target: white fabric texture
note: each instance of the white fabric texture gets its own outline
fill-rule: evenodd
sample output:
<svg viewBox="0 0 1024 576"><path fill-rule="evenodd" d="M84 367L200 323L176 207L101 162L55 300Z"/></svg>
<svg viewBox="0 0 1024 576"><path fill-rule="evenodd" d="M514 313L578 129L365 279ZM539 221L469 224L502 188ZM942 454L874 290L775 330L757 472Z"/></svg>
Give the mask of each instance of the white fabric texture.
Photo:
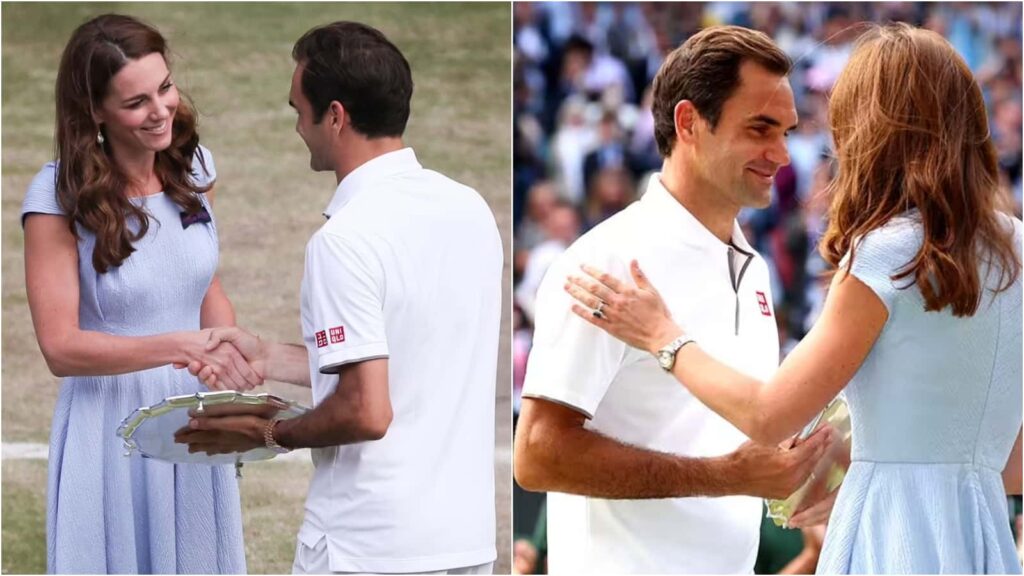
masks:
<svg viewBox="0 0 1024 576"><path fill-rule="evenodd" d="M568 274L582 274L578 265L588 263L629 282L628 264L634 257L665 299L671 311L709 354L739 370L761 379L769 378L778 365L778 339L766 263L747 244L736 224L731 245L721 242L668 193L655 175L642 199L583 235L551 266L538 292L536 329L522 396L566 404L591 417L585 427L624 443L656 451L691 457L721 456L735 450L747 437L696 399L646 352L634 349L575 316L570 309L572 301L562 288ZM758 545L762 500L743 496L646 500L611 500L553 493L548 495L549 566L552 573L731 573L752 571ZM747 264L736 292L730 274L730 256L737 271Z"/></svg>
<svg viewBox="0 0 1024 576"><path fill-rule="evenodd" d="M483 564L495 560L494 407L501 303L502 245L492 212L478 192L422 167L409 147L371 159L343 179L325 213L330 218L308 243L302 291L302 332L309 354L314 402L318 404L339 386L339 377L325 372L342 364L386 356L393 420L383 440L313 450L315 469L298 538L310 548L325 538L330 571L369 572L421 572Z"/></svg>

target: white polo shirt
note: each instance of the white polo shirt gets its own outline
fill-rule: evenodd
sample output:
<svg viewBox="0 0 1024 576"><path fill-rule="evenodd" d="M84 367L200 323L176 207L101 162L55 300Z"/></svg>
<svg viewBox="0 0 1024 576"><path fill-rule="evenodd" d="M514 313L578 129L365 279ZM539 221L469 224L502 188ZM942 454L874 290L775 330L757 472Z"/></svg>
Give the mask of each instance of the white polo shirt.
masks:
<svg viewBox="0 0 1024 576"><path fill-rule="evenodd" d="M713 457L733 452L747 437L691 395L684 386L660 368L651 354L627 345L575 316L570 309L571 299L562 288L568 274L580 274L579 263L589 263L627 280L629 262L635 258L665 300L670 310L707 353L738 370L761 379L769 378L778 365L778 339L766 264L748 244L735 224L731 246L721 242L666 191L658 175L651 178L644 197L582 236L551 266L538 292L534 343L527 369L523 396L545 399L566 405L590 416L585 427L633 446L690 457ZM550 573L752 573L758 545L762 503L759 498L743 497L610 500L550 492L547 502Z"/></svg>
<svg viewBox="0 0 1024 576"><path fill-rule="evenodd" d="M303 337L309 353L314 403L319 404L335 390L339 376L320 373L334 366L376 358L387 358L393 420L383 440L313 450L315 469L298 538L310 548L326 537L331 571L374 572L422 572L477 565L495 560L494 419L496 371L501 304L502 246L495 220L485 201L474 190L421 167L410 147L368 161L343 179L327 209L328 221L307 244L301 303Z"/></svg>

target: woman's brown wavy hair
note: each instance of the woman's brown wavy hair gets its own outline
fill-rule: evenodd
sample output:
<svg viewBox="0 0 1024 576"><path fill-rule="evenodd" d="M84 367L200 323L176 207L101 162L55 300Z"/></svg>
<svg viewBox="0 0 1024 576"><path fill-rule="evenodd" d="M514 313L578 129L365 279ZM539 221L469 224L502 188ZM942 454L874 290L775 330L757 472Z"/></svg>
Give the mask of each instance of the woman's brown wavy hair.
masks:
<svg viewBox="0 0 1024 576"><path fill-rule="evenodd" d="M915 256L892 280L912 278L924 296L926 311L938 311L950 306L955 317L973 316L979 306L983 285L978 264L997 265L1000 274L996 292L1009 288L1019 276L1021 266L1007 222L998 212L1006 210L998 191L997 157L990 135L983 95L968 66L945 39L933 32L901 24L874 27L862 36L834 87L829 108L830 125L838 161L838 175L830 186L831 200L828 228L819 247L823 258L834 268L849 251L850 257L845 268L848 273L855 257L855 240L887 223L893 217L916 207L923 230L923 243Z"/></svg>
<svg viewBox="0 0 1024 576"><path fill-rule="evenodd" d="M164 38L154 28L128 16L107 14L89 20L75 31L64 50L56 82L56 124L55 153L58 160L56 189L58 201L68 218L72 233L79 239L77 224L96 235L96 243L92 260L99 274L119 265L135 250L132 244L148 232L149 219L145 211L130 201L126 193L130 183L128 176L114 160L109 147L98 142L97 134L104 129L94 121L93 111L101 106L113 77L127 62L158 52L167 60L168 50ZM170 147L156 154L154 169L165 193L188 214L201 211L203 206L197 195L210 189L196 186L191 177L192 159L198 148L199 139L196 129L196 117L183 94L172 124L172 141ZM134 220L138 226L133 233L128 220Z"/></svg>

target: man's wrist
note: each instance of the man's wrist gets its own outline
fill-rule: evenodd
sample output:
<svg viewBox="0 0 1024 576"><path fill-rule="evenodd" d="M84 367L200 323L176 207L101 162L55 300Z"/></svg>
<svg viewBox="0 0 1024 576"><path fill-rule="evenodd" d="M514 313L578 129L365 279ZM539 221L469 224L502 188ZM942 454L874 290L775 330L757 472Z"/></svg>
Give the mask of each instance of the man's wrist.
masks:
<svg viewBox="0 0 1024 576"><path fill-rule="evenodd" d="M263 431L263 437L266 448L278 453L283 453L291 450L291 448L281 443L276 430L283 420L275 417L268 421Z"/></svg>
<svg viewBox="0 0 1024 576"><path fill-rule="evenodd" d="M307 387L311 385L311 377L309 369L309 359L308 352L304 345L282 343L278 342L263 341L265 379Z"/></svg>
<svg viewBox="0 0 1024 576"><path fill-rule="evenodd" d="M290 369L289 358L287 354L289 345L267 340L267 341L260 339L259 346L259 356L262 361L266 379L284 383L296 384L290 374ZM305 368L308 372L308 364L304 364Z"/></svg>
<svg viewBox="0 0 1024 576"><path fill-rule="evenodd" d="M278 445L289 450L292 450L298 447L295 442L295 440L290 433L292 420L294 419L280 419L275 422L272 430L273 438Z"/></svg>
<svg viewBox="0 0 1024 576"><path fill-rule="evenodd" d="M708 496L716 497L738 495L740 492L737 482L737 476L736 463L731 454L727 454L722 456L706 458L704 461L707 467L707 473L710 480L709 485L711 489Z"/></svg>

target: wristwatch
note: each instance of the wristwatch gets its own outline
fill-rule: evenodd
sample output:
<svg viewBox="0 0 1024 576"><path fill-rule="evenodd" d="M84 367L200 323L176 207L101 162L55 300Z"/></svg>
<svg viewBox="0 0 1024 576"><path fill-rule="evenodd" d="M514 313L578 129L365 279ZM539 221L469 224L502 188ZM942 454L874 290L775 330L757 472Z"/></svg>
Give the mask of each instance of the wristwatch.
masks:
<svg viewBox="0 0 1024 576"><path fill-rule="evenodd" d="M283 454L291 451L290 449L280 446L273 437L274 428L281 419L275 417L270 420L264 429L264 435L263 433L266 448L277 454Z"/></svg>
<svg viewBox="0 0 1024 576"><path fill-rule="evenodd" d="M671 372L674 366L678 351L688 344L696 341L683 334L659 350L655 355L661 368L667 372Z"/></svg>

